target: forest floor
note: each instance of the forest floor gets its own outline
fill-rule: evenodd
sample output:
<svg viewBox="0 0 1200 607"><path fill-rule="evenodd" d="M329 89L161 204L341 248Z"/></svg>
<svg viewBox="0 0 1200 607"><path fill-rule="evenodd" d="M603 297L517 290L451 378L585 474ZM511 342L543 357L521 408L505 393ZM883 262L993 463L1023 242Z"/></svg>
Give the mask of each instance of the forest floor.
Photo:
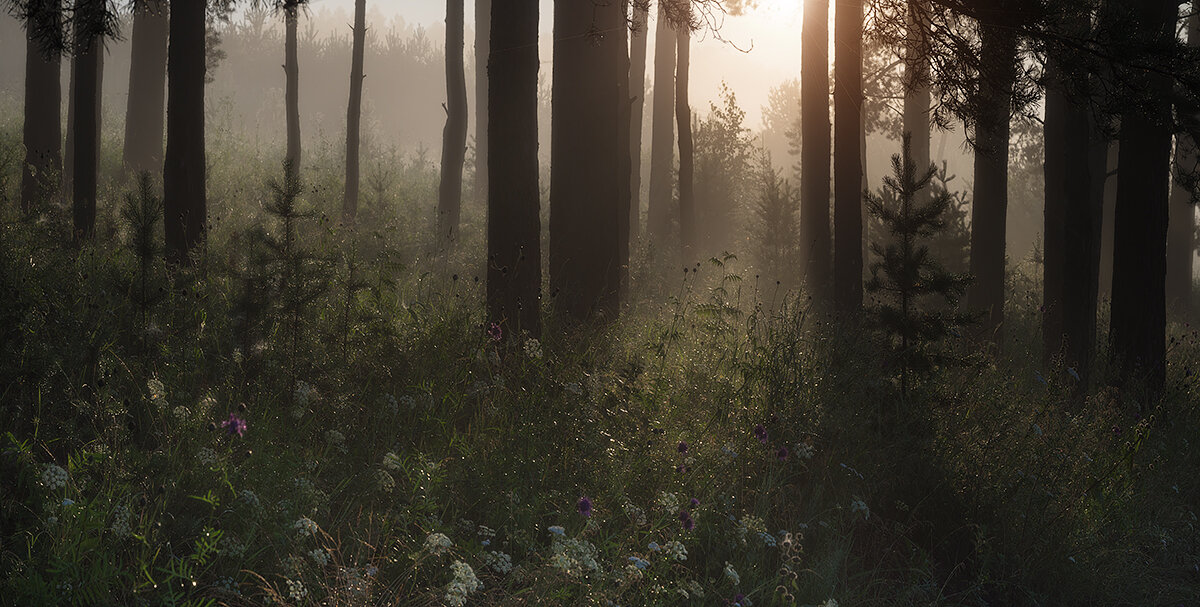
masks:
<svg viewBox="0 0 1200 607"><path fill-rule="evenodd" d="M210 184L212 237L194 269L168 271L156 255L142 257L128 245L138 226L118 212L129 183L107 184L97 239L85 247L69 247L69 213L52 209L37 223L6 216L0 230L0 395L6 419L0 457L0 604L576 605L1200 605L1200 464L1196 369L1200 361L1200 334L1185 323L1171 325L1167 395L1153 403L1099 382L1080 393L1074 369L1040 366L1036 286L1014 274L1003 356L985 356L964 339L947 346L958 361L919 378L904 396L871 323L817 312L800 296L762 287L735 258L714 259L686 277L655 281L652 268L634 268L635 296L617 320L580 327L549 320L540 341L519 334L493 340L470 255L437 264L419 253L416 206L435 188L427 167L402 163L380 188L364 192L363 228L350 233L319 212L340 204L335 162L316 161L291 246L279 238L289 221L262 211L272 196L263 174L235 175L217 147ZM464 233L482 233L480 214L469 212Z"/></svg>

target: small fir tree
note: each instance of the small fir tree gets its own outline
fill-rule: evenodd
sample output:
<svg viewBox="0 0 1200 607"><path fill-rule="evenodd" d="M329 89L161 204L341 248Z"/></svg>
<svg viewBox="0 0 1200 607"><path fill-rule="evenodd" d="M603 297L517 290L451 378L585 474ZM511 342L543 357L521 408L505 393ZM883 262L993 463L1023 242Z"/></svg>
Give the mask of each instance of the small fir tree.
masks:
<svg viewBox="0 0 1200 607"><path fill-rule="evenodd" d="M884 225L891 240L885 243L873 242L870 247L878 259L871 266L871 277L866 286L867 292L877 296L876 314L900 365L902 392L907 395L910 372L927 370L946 358L929 350L930 346L953 332L955 327L971 322L970 316L950 311L964 294L971 280L969 276L948 272L940 262L931 256L928 242L947 228L945 215L953 200L945 188L934 191L930 197L917 195L931 184L937 167L931 166L919 172L910 156L910 135L904 134L903 153L892 157L893 176L885 177L881 195L866 193L867 211ZM921 301L938 296L948 305L948 309L932 305L920 306Z"/></svg>

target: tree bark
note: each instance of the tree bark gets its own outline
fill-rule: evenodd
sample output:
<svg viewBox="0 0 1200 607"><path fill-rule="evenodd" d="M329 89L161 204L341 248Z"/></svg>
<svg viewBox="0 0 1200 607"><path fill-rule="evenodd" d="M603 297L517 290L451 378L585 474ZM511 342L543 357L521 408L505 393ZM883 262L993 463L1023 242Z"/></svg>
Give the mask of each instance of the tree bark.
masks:
<svg viewBox="0 0 1200 607"><path fill-rule="evenodd" d="M301 142L298 91L298 47L297 36L299 9L299 1L288 0L284 5L285 25L285 62L283 67L286 80L285 100L286 128L286 155L285 159L293 172L298 175L301 167Z"/></svg>
<svg viewBox="0 0 1200 607"><path fill-rule="evenodd" d="M629 13L629 0L620 0L621 21L617 34L620 54L618 80L618 176L620 184L618 206L618 255L620 262L620 282L623 291L628 287L630 260L630 241L632 213L632 154L631 149L632 131L632 106L634 101L630 94L630 81L629 30L627 26Z"/></svg>
<svg viewBox="0 0 1200 607"><path fill-rule="evenodd" d="M554 38L550 239L550 279L558 311L581 322L600 312L609 320L617 317L620 293L619 216L620 192L628 182L621 183L619 171L619 107L624 100L619 98L620 58L625 49L620 48L618 35L597 35L625 26L618 3L596 4L574 0L557 0L554 5Z"/></svg>
<svg viewBox="0 0 1200 607"><path fill-rule="evenodd" d="M364 73L363 61L366 29L365 22L366 0L355 0L355 18L353 32L352 60L350 78L350 88L347 115L346 158L346 171L343 204L343 217L345 222L353 224L357 215L360 178L360 167L359 158L360 152L361 108Z"/></svg>
<svg viewBox="0 0 1200 607"><path fill-rule="evenodd" d="M101 115L101 84L104 46L102 36L97 34L98 24L103 23L105 7L103 0L81 0L77 3L75 18L77 22L74 41L76 52L74 101L76 110L74 117L73 165L74 171L72 186L73 229L76 240L89 240L93 237L95 229L99 158ZM79 27L83 23L96 25Z"/></svg>
<svg viewBox="0 0 1200 607"><path fill-rule="evenodd" d="M810 290L819 300L826 301L832 274L830 212L830 166L831 138L828 60L828 22L829 0L807 0L804 4L804 15L802 29L803 49L801 67L801 117L803 142L801 148L801 208L800 219L801 251L805 261L806 282Z"/></svg>
<svg viewBox="0 0 1200 607"><path fill-rule="evenodd" d="M675 31L660 7L657 15L653 83L651 158L648 199L647 236L654 242L660 242L669 235L671 229L672 177L675 145L674 86L677 41Z"/></svg>
<svg viewBox="0 0 1200 607"><path fill-rule="evenodd" d="M445 63L447 90L447 118L443 133L443 142L437 223L437 243L439 252L447 252L453 247L458 239L462 193L462 175L465 158L468 113L464 64L464 0L447 0Z"/></svg>
<svg viewBox="0 0 1200 607"><path fill-rule="evenodd" d="M836 304L840 310L853 312L861 309L863 293L863 229L862 212L863 170L861 149L863 92L862 87L862 41L863 7L862 0L845 0L838 5L835 14L835 51L834 133L835 141L834 154L835 197L834 208L834 289Z"/></svg>
<svg viewBox="0 0 1200 607"><path fill-rule="evenodd" d="M1139 386L1155 397L1161 395L1165 379L1165 291L1171 139L1171 82L1165 75L1132 69L1125 79L1126 85L1145 96L1142 103L1128 109L1121 115L1119 170L1114 226L1112 297L1109 338L1110 348L1121 384L1136 379ZM1173 0L1148 0L1128 10L1136 10L1134 40L1140 44L1165 46L1174 40L1177 3Z"/></svg>
<svg viewBox="0 0 1200 607"><path fill-rule="evenodd" d="M38 32L61 31L61 12L60 0L43 0L32 5L27 25L23 141L25 149L21 187L21 212L26 215L32 214L43 208L53 198L59 187L62 172L60 54L56 49L48 48L39 37Z"/></svg>
<svg viewBox="0 0 1200 607"><path fill-rule="evenodd" d="M1192 295L1193 262L1195 257L1196 231L1195 208L1191 201L1190 192L1176 179L1171 193L1167 243L1167 261L1166 300L1169 311L1186 317L1190 314ZM1179 132L1175 139L1175 165L1177 172L1191 172L1197 167L1197 143L1187 132ZM1194 12L1188 20L1187 44L1193 48L1200 47L1200 15ZM1177 104L1176 113L1181 118L1186 115L1196 116L1199 109L1189 104Z"/></svg>
<svg viewBox="0 0 1200 607"><path fill-rule="evenodd" d="M929 85L929 59L925 50L926 26L919 17L921 0L910 0L908 23L910 28L904 66L905 92L903 103L902 127L904 132L909 133L911 137L911 148L910 155L918 171L922 171L931 165L930 149L931 145L929 114L931 103L931 93ZM920 194L927 197L930 191L926 190Z"/></svg>
<svg viewBox="0 0 1200 607"><path fill-rule="evenodd" d="M63 149L63 162L62 185L64 196L73 195L73 177L74 173L75 107L76 70L77 64L76 54L71 52L68 70L67 114L65 125L65 143Z"/></svg>
<svg viewBox="0 0 1200 607"><path fill-rule="evenodd" d="M975 120L974 198L972 206L970 271L974 278L968 294L968 307L985 312L980 328L981 337L999 347L1001 343L1005 290L1005 259L1010 123L1010 109L1015 74L1016 42L1012 29L992 21L981 23L980 78Z"/></svg>
<svg viewBox="0 0 1200 607"><path fill-rule="evenodd" d="M494 4L491 15L490 56L487 64L491 77L487 88L488 112L506 119L489 122L487 138L506 153L488 156L488 234L487 306L490 321L500 324L508 337L526 330L533 338L540 335L540 294L541 272L537 118L538 54L538 0L510 0Z"/></svg>
<svg viewBox="0 0 1200 607"><path fill-rule="evenodd" d="M167 46L169 30L169 4L164 1L149 1L135 10L132 31L132 41L123 158L124 169L137 173L144 171L158 172L162 170L165 114L165 101Z"/></svg>
<svg viewBox="0 0 1200 607"><path fill-rule="evenodd" d="M690 107L688 99L688 88L690 64L690 31L685 27L678 30L677 63L675 81L675 98L678 136L679 142L679 209L681 260L686 264L692 261L690 257L695 252L696 242L696 232L694 182L694 149Z"/></svg>
<svg viewBox="0 0 1200 607"><path fill-rule="evenodd" d="M475 0L475 95L476 134L475 141L476 161L475 182L475 199L480 202L485 202L488 190L487 182L488 162L488 59L492 0Z"/></svg>
<svg viewBox="0 0 1200 607"><path fill-rule="evenodd" d="M630 164L631 168L630 189L631 196L630 209L630 242L636 242L641 233L641 198L642 140L647 52L648 24L648 9L640 7L640 3L633 8L630 56L629 95L631 99L630 128Z"/></svg>
<svg viewBox="0 0 1200 607"><path fill-rule="evenodd" d="M164 196L165 253L168 261L175 264L191 264L193 250L202 242L206 229L206 166L204 132L204 97L206 62L205 49L206 27L205 0L174 0L171 6L168 57L167 140L163 172Z"/></svg>

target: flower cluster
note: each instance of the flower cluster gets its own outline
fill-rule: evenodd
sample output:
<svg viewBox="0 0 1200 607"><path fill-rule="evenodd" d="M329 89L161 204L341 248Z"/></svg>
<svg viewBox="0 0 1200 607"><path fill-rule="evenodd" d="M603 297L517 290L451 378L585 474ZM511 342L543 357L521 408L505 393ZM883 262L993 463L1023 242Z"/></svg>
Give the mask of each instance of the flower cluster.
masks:
<svg viewBox="0 0 1200 607"><path fill-rule="evenodd" d="M670 560L683 561L687 559L687 551L685 546L681 541L673 540L665 543L662 548L666 559Z"/></svg>
<svg viewBox="0 0 1200 607"><path fill-rule="evenodd" d="M60 489L66 486L68 479L68 472L63 468L53 463L49 463L44 466L39 478L40 482L50 490L52 491Z"/></svg>
<svg viewBox="0 0 1200 607"><path fill-rule="evenodd" d="M122 504L116 506L113 510L113 521L110 526L112 533L118 538L123 538L129 536L131 532L131 528L130 519L131 513L128 507Z"/></svg>
<svg viewBox="0 0 1200 607"><path fill-rule="evenodd" d="M622 509L627 516L638 526L644 526L648 524L648 522L645 511L641 508L632 503L632 501L625 499L622 505Z"/></svg>
<svg viewBox="0 0 1200 607"><path fill-rule="evenodd" d="M861 498L855 496L851 503L851 512L856 513L861 512L865 520L869 520L870 514L869 508Z"/></svg>
<svg viewBox="0 0 1200 607"><path fill-rule="evenodd" d="M730 563L726 561L724 571L725 577L730 581L732 585L736 587L740 585L740 577L738 573Z"/></svg>
<svg viewBox="0 0 1200 607"><path fill-rule="evenodd" d="M317 548L308 552L309 557L319 566L323 567L329 564L330 558L329 553L324 548Z"/></svg>
<svg viewBox="0 0 1200 607"><path fill-rule="evenodd" d="M293 527L301 537L314 536L318 530L318 525L310 519L306 517L301 517L293 523Z"/></svg>
<svg viewBox="0 0 1200 607"><path fill-rule="evenodd" d="M435 556L439 556L448 552L453 545L453 543L448 536L439 532L434 532L427 535L424 545L424 549L431 554Z"/></svg>
<svg viewBox="0 0 1200 607"><path fill-rule="evenodd" d="M386 469L392 471L400 471L403 467L403 461L401 457L395 453L390 451L385 454L382 460L382 466Z"/></svg>
<svg viewBox="0 0 1200 607"><path fill-rule="evenodd" d="M524 352L527 357L531 359L541 359L543 356L543 351L539 340L531 338L525 341L523 345Z"/></svg>
<svg viewBox="0 0 1200 607"><path fill-rule="evenodd" d="M246 421L233 413L230 413L228 419L227 419L221 423L221 427L226 429L227 433L231 436L236 434L237 436L242 437L247 427Z"/></svg>
<svg viewBox="0 0 1200 607"><path fill-rule="evenodd" d="M483 589L483 584L479 581L471 567L462 561L455 561L451 566L454 577L448 586L445 597L448 604L454 607L462 607L466 602L468 595L475 591Z"/></svg>
<svg viewBox="0 0 1200 607"><path fill-rule="evenodd" d="M483 554L484 563L494 571L502 575L509 573L513 567L511 556L503 552L495 551L488 551Z"/></svg>
<svg viewBox="0 0 1200 607"><path fill-rule="evenodd" d="M292 600L299 601L303 600L308 594L307 590L301 581L288 579L286 582L288 589L288 595Z"/></svg>
<svg viewBox="0 0 1200 607"><path fill-rule="evenodd" d="M659 493L657 500L657 504L664 510L671 511L678 509L680 503L678 498L675 493L667 492L664 491Z"/></svg>
<svg viewBox="0 0 1200 607"><path fill-rule="evenodd" d="M599 571L599 565L596 559L598 550L589 542L572 538L565 538L560 536L554 538L551 550L552 554L549 560L550 565L559 569L571 576L578 577L589 571Z"/></svg>

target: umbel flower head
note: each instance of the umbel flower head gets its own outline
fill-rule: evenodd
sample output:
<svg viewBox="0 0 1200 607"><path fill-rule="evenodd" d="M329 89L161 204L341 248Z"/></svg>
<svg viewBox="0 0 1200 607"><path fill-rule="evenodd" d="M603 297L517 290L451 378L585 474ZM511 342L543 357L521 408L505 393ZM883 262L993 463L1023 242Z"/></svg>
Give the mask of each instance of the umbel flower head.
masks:
<svg viewBox="0 0 1200 607"><path fill-rule="evenodd" d="M237 436L242 437L247 427L246 421L233 413L230 413L228 419L221 423L221 427L226 429L226 432L230 435L236 434Z"/></svg>

